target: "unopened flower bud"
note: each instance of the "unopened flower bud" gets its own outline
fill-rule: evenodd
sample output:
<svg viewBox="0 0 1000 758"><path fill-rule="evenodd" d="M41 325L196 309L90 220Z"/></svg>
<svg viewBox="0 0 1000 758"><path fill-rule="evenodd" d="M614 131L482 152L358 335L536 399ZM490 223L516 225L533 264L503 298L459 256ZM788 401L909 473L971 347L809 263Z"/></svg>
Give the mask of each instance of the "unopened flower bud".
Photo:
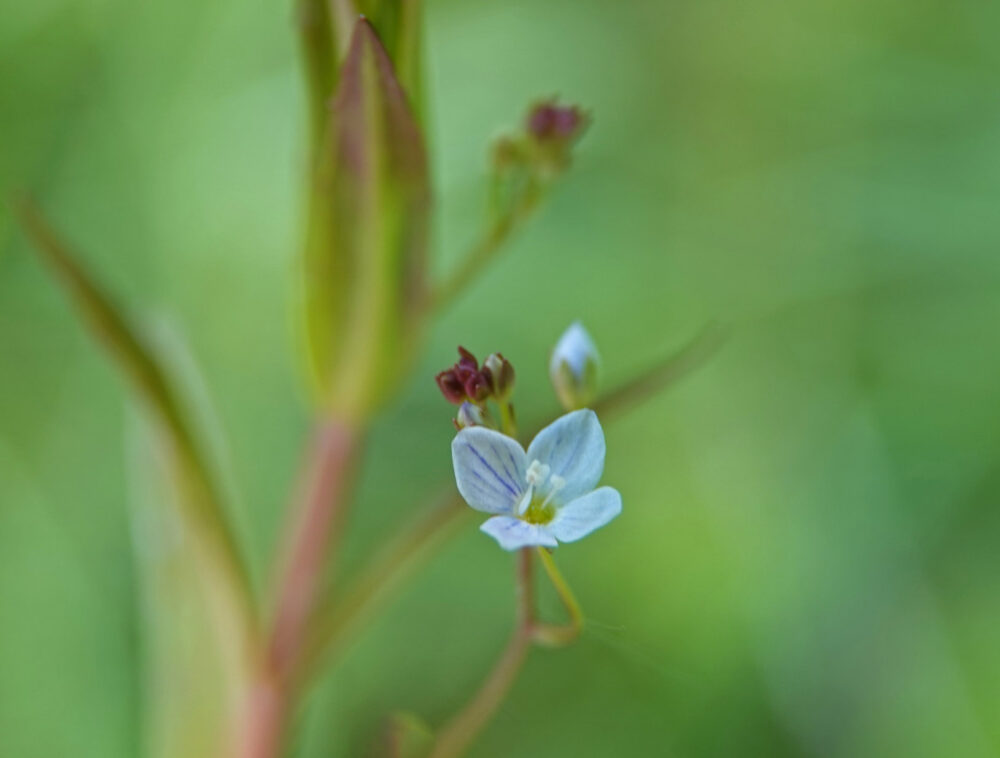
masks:
<svg viewBox="0 0 1000 758"><path fill-rule="evenodd" d="M567 411L586 407L593 399L596 394L600 359L595 345L590 336L579 322L574 322L561 336L552 353L549 369L551 381L560 402Z"/></svg>
<svg viewBox="0 0 1000 758"><path fill-rule="evenodd" d="M483 366L489 376L494 395L499 402L507 399L513 391L515 378L514 368L508 360L500 353L493 353L485 359Z"/></svg>
<svg viewBox="0 0 1000 758"><path fill-rule="evenodd" d="M530 110L526 122L527 131L534 137L540 141L551 140L570 140L576 137L584 124L584 115L577 106L560 106L553 100L538 103Z"/></svg>
<svg viewBox="0 0 1000 758"><path fill-rule="evenodd" d="M439 373L435 378L439 388L447 401L456 404L460 404L465 400L466 396L464 385L457 375L455 369L449 369Z"/></svg>
<svg viewBox="0 0 1000 758"><path fill-rule="evenodd" d="M490 380L488 374L482 371L476 371L468 376L465 382L465 394L473 403L479 403L489 398L492 394L492 390Z"/></svg>
<svg viewBox="0 0 1000 758"><path fill-rule="evenodd" d="M457 349L461 358L456 365L456 369L463 371L469 371L474 372L478 371L478 361L472 353L460 345Z"/></svg>
<svg viewBox="0 0 1000 758"><path fill-rule="evenodd" d="M483 409L467 401L460 404L455 420L455 426L459 429L467 428L473 426L491 426L486 420Z"/></svg>

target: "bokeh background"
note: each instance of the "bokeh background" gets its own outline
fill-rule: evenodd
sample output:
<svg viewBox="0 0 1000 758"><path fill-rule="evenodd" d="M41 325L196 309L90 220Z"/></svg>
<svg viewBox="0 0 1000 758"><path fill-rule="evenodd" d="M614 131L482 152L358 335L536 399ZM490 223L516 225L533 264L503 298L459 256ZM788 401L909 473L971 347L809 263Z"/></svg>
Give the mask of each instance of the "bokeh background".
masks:
<svg viewBox="0 0 1000 758"><path fill-rule="evenodd" d="M546 378L547 351L570 320L581 317L602 349L608 387L668 353L713 319L729 325L729 341L710 363L663 396L609 425L606 482L622 490L626 511L613 525L557 554L590 619L583 639L569 650L535 652L500 714L471 751L471 756L994 756L1000 754L1000 46L1000 5L976 2L657 0L429 0L426 16L430 138L437 191L434 272L447 272L483 219L486 144L518 121L531 98L557 93L592 110L594 121L572 169L544 211L430 333L427 352L404 395L379 418L364 469L343 570L349 572L450 476L450 411L430 381L461 342L479 354L500 349L516 364L521 418L543 418L557 407ZM289 301L298 231L304 109L289 4L226 0L135 3L122 0L2 0L0 27L0 180L3 191L30 188L119 298L173 344L190 382L211 400L213 432L256 579L261 583L308 422ZM118 377L90 341L4 211L0 218L0 756L124 758L143 754L164 728L149 716L154 627L172 625L181 649L197 648L184 597L164 612L132 548L145 545L140 503L158 497L141 464L141 426ZM309 702L295 756L365 756L386 713L403 709L439 724L482 679L512 622L511 561L467 521L331 674ZM193 718L208 679L172 677Z"/></svg>

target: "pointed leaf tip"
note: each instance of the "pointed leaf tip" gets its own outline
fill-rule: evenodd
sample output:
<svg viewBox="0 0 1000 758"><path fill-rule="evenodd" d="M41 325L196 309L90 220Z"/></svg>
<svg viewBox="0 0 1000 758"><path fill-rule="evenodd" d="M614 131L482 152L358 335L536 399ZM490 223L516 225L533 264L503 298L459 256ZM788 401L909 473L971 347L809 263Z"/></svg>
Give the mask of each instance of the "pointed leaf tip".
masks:
<svg viewBox="0 0 1000 758"><path fill-rule="evenodd" d="M331 109L331 120L314 218L306 254L307 317L310 352L321 395L328 405L353 414L367 413L386 397L408 366L423 315L426 290L425 261L429 227L430 191L424 140L390 58L373 26L364 18L356 20Z"/></svg>

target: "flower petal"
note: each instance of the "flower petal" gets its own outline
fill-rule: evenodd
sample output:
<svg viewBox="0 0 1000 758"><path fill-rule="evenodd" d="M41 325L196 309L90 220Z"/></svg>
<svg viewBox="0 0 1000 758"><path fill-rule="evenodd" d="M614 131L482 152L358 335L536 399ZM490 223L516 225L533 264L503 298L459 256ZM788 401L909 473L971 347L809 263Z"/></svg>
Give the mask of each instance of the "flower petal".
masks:
<svg viewBox="0 0 1000 758"><path fill-rule="evenodd" d="M483 523L479 529L485 533L495 538L503 549L510 551L524 547L537 546L556 547L558 543L548 530L548 526L541 526L508 516L494 516Z"/></svg>
<svg viewBox="0 0 1000 758"><path fill-rule="evenodd" d="M619 492L611 487L603 487L578 498L561 507L552 521L545 526L561 542L571 542L579 539L605 525L618 515L622 509L622 500Z"/></svg>
<svg viewBox="0 0 1000 758"><path fill-rule="evenodd" d="M551 473L562 477L566 482L556 501L566 503L594 489L602 476L606 449L603 431L595 413L587 408L566 414L539 432L529 446L527 453L527 461L537 460L551 467Z"/></svg>
<svg viewBox="0 0 1000 758"><path fill-rule="evenodd" d="M472 508L488 513L511 513L528 485L525 480L526 460L524 451L516 441L496 431L482 427L470 427L461 430L452 441L453 462L457 486L462 496Z"/></svg>

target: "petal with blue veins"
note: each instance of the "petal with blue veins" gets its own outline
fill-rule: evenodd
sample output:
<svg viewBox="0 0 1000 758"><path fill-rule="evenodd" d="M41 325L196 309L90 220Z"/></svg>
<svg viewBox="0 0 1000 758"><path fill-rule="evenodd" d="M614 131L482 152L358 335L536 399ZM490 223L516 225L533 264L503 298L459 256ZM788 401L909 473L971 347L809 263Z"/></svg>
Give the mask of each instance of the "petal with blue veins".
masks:
<svg viewBox="0 0 1000 758"><path fill-rule="evenodd" d="M606 524L619 515L622 509L622 500L618 491L610 487L603 487L578 498L561 507L551 522L545 526L560 542L570 542L580 539Z"/></svg>
<svg viewBox="0 0 1000 758"><path fill-rule="evenodd" d="M503 549L510 551L525 547L537 546L556 547L558 543L554 537L549 533L548 526L534 524L515 518L507 516L494 516L482 524L480 528L483 532L495 538Z"/></svg>
<svg viewBox="0 0 1000 758"><path fill-rule="evenodd" d="M537 460L551 467L551 473L563 478L566 482L556 498L560 502L567 502L594 489L599 481L603 472L606 448L603 431L595 413L587 408L564 415L539 432L529 446L527 453L527 461Z"/></svg>
<svg viewBox="0 0 1000 758"><path fill-rule="evenodd" d="M512 513L527 487L525 476L527 465L524 451L516 441L496 431L479 426L462 429L452 441L453 463L457 486L464 499L474 509L493 514Z"/></svg>

